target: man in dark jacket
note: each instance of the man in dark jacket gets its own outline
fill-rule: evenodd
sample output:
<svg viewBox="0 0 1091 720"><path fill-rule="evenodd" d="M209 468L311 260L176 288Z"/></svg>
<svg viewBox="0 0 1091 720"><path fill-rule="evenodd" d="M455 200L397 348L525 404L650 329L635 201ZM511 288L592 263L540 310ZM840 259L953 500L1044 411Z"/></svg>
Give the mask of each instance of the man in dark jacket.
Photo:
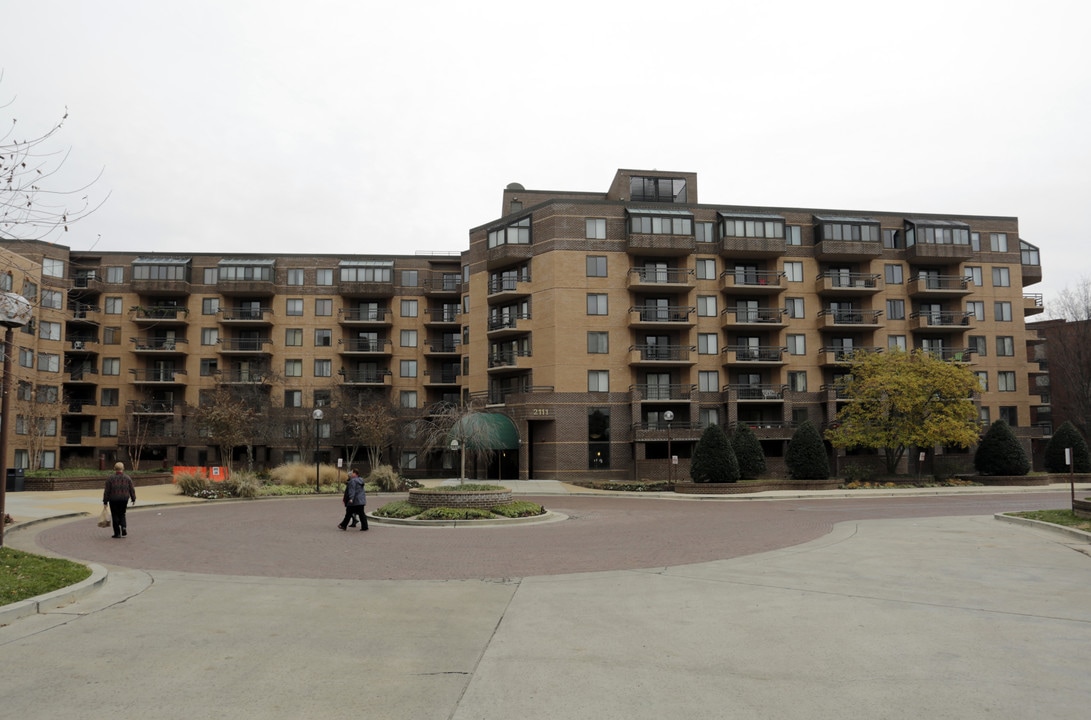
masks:
<svg viewBox="0 0 1091 720"><path fill-rule="evenodd" d="M115 474L106 480L103 498L103 505L109 504L112 518L113 532L113 538L127 537L126 512L127 504L130 500L135 506L136 498L135 489L131 477L124 473L124 463L119 462L114 465Z"/></svg>
<svg viewBox="0 0 1091 720"><path fill-rule="evenodd" d="M346 509L345 517L338 526L341 530L346 530L348 524L355 516L359 517L362 531L368 531L368 522L365 514L366 494L363 480L354 468L350 473L343 499Z"/></svg>

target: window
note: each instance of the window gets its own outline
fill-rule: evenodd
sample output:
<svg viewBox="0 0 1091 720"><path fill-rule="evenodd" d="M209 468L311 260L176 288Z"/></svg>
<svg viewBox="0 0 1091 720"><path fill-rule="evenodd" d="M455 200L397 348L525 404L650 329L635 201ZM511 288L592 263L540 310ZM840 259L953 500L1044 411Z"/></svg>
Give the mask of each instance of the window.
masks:
<svg viewBox="0 0 1091 720"><path fill-rule="evenodd" d="M784 274L788 282L803 282L803 263L796 261L784 262Z"/></svg>
<svg viewBox="0 0 1091 720"><path fill-rule="evenodd" d="M898 299L888 299L886 302L886 314L888 319L893 320L905 320L905 301Z"/></svg>
<svg viewBox="0 0 1091 720"><path fill-rule="evenodd" d="M587 352L590 354L607 354L609 351L609 333L598 331L587 331Z"/></svg>
<svg viewBox="0 0 1091 720"><path fill-rule="evenodd" d="M587 294L587 315L608 315L608 296L605 294Z"/></svg>
<svg viewBox="0 0 1091 720"><path fill-rule="evenodd" d="M976 321L985 321L985 305L984 301L969 301L966 306L966 310Z"/></svg>
<svg viewBox="0 0 1091 720"><path fill-rule="evenodd" d="M120 358L102 358L102 374L105 376L116 376L120 375L120 369L121 363Z"/></svg>
<svg viewBox="0 0 1091 720"><path fill-rule="evenodd" d="M214 358L201 358L199 370L201 376L206 377L215 375L218 371L218 361Z"/></svg>
<svg viewBox="0 0 1091 720"><path fill-rule="evenodd" d="M1005 301L994 302L994 319L999 322L1012 322L1012 303Z"/></svg>
<svg viewBox="0 0 1091 720"><path fill-rule="evenodd" d="M681 217L676 215L667 217L650 214L646 211L640 212L634 210L630 212L628 220L630 234L658 234L691 236L693 232L693 224L692 217L688 216Z"/></svg>
<svg viewBox="0 0 1091 720"><path fill-rule="evenodd" d="M327 298L328 299L315 299L315 316L319 316L323 317L332 316L332 300Z"/></svg>
<svg viewBox="0 0 1091 720"><path fill-rule="evenodd" d="M204 284L214 285L218 283L218 268L206 268L203 272L203 280Z"/></svg>
<svg viewBox="0 0 1091 720"><path fill-rule="evenodd" d="M696 260L696 275L697 279L710 280L717 280L716 263L715 259L706 258Z"/></svg>
<svg viewBox="0 0 1091 720"><path fill-rule="evenodd" d="M704 407L698 409L699 426L702 428L706 428L720 423L720 415L719 408L702 408Z"/></svg>
<svg viewBox="0 0 1091 720"><path fill-rule="evenodd" d="M302 359L287 359L285 362L285 376L290 377L302 377Z"/></svg>
<svg viewBox="0 0 1091 720"><path fill-rule="evenodd" d="M979 287L983 287L983 281L982 268L979 266L967 266L966 269L967 276L973 284Z"/></svg>
<svg viewBox="0 0 1091 720"><path fill-rule="evenodd" d="M969 346L973 353L981 357L987 356L987 342L985 336L968 336L968 342Z"/></svg>
<svg viewBox="0 0 1091 720"><path fill-rule="evenodd" d="M980 232L972 232L970 236L970 240L971 248L974 252L980 252L981 248L980 237Z"/></svg>
<svg viewBox="0 0 1091 720"><path fill-rule="evenodd" d="M717 296L697 296L697 315L700 317L717 317Z"/></svg>
<svg viewBox="0 0 1091 720"><path fill-rule="evenodd" d="M604 256L587 256L586 261L586 273L587 277L607 277L607 258Z"/></svg>
<svg viewBox="0 0 1091 720"><path fill-rule="evenodd" d="M606 239L606 220L602 218L586 218L585 223L585 238L590 239Z"/></svg>
<svg viewBox="0 0 1091 720"><path fill-rule="evenodd" d="M1040 265L1040 255L1039 248L1020 239L1021 264L1026 265L1036 266Z"/></svg>
<svg viewBox="0 0 1091 720"><path fill-rule="evenodd" d="M400 377L405 377L410 378L417 377L417 360L404 360L400 360Z"/></svg>
<svg viewBox="0 0 1091 720"><path fill-rule="evenodd" d="M45 308L58 309L58 310L63 309L63 295L60 291L47 290L43 290L41 294L41 306Z"/></svg>
<svg viewBox="0 0 1091 720"><path fill-rule="evenodd" d="M202 298L202 315L214 315L218 313L220 309L220 299L215 297Z"/></svg>
<svg viewBox="0 0 1091 720"><path fill-rule="evenodd" d="M698 353L706 355L716 355L719 353L718 342L719 335L715 333L699 333L697 337L698 341Z"/></svg>
<svg viewBox="0 0 1091 720"><path fill-rule="evenodd" d="M884 248L889 249L897 249L904 248L904 242L901 234L898 230L892 229L882 229L882 243Z"/></svg>
<svg viewBox="0 0 1091 720"><path fill-rule="evenodd" d="M219 339L218 332L218 328L201 328L201 345L206 346L216 345Z"/></svg>
<svg viewBox="0 0 1091 720"><path fill-rule="evenodd" d="M1010 270L1006 267L995 267L992 269L993 287L1006 287L1010 286Z"/></svg>
<svg viewBox="0 0 1091 720"><path fill-rule="evenodd" d="M788 226L785 228L786 232L786 244L789 246L802 246L801 233L801 226Z"/></svg>
<svg viewBox="0 0 1091 720"><path fill-rule="evenodd" d="M806 355L806 350L805 335L801 334L788 334L787 339L788 352L792 355Z"/></svg>
<svg viewBox="0 0 1091 720"><path fill-rule="evenodd" d="M863 242L880 242L880 228L874 225L838 222L827 222L820 226L823 240Z"/></svg>
<svg viewBox="0 0 1091 720"><path fill-rule="evenodd" d="M709 243L716 242L715 227L714 223L710 222L695 222L694 226L696 242L705 242Z"/></svg>
<svg viewBox="0 0 1091 720"><path fill-rule="evenodd" d="M805 317L804 300L803 298L786 298L785 305L788 317L794 319L800 319Z"/></svg>
<svg viewBox="0 0 1091 720"><path fill-rule="evenodd" d="M333 286L333 269L318 269L316 272L316 285L321 286Z"/></svg>
<svg viewBox="0 0 1091 720"><path fill-rule="evenodd" d="M105 272L106 282L112 284L119 284L124 282L124 267L118 266L110 266L105 268Z"/></svg>
<svg viewBox="0 0 1091 720"><path fill-rule="evenodd" d="M720 388L718 371L713 370L711 371L699 371L698 376L698 390L701 392L719 392Z"/></svg>
<svg viewBox="0 0 1091 720"><path fill-rule="evenodd" d="M419 283L419 272L416 270L401 270L401 287L417 287Z"/></svg>
<svg viewBox="0 0 1091 720"><path fill-rule="evenodd" d="M997 374L997 388L999 392L1016 392L1016 375L1014 371L999 371Z"/></svg>
<svg viewBox="0 0 1091 720"><path fill-rule="evenodd" d="M55 386L42 385L37 387L36 392L36 400L40 403L54 403L58 401L58 388Z"/></svg>
<svg viewBox="0 0 1091 720"><path fill-rule="evenodd" d="M105 314L118 315L122 314L122 297L106 297L104 304L104 310Z"/></svg>
<svg viewBox="0 0 1091 720"><path fill-rule="evenodd" d="M766 216L764 217L752 217L746 218L742 217L732 218L725 217L721 219L721 230L724 238L734 237L757 238L785 238L785 228L783 219L778 217Z"/></svg>
<svg viewBox="0 0 1091 720"><path fill-rule="evenodd" d="M888 338L888 349L894 350L895 349L905 352L907 349L907 340L905 335L890 335Z"/></svg>
<svg viewBox="0 0 1091 720"><path fill-rule="evenodd" d="M286 390L284 394L284 407L289 408L298 408L302 407L303 394L301 390Z"/></svg>
<svg viewBox="0 0 1091 720"><path fill-rule="evenodd" d="M982 392L987 392L989 388L988 371L975 371L975 375L979 383Z"/></svg>
<svg viewBox="0 0 1091 720"><path fill-rule="evenodd" d="M37 284L28 280L24 280L22 295L28 300L35 301L38 296L38 288Z"/></svg>
<svg viewBox="0 0 1091 720"><path fill-rule="evenodd" d="M1014 356L1014 340L1012 336L998 336L996 340L997 356Z"/></svg>
<svg viewBox="0 0 1091 720"><path fill-rule="evenodd" d="M609 392L609 372L606 370L588 370L588 392Z"/></svg>
<svg viewBox="0 0 1091 720"><path fill-rule="evenodd" d="M286 316L303 316L303 298L290 298L286 300Z"/></svg>
<svg viewBox="0 0 1091 720"><path fill-rule="evenodd" d="M941 226L917 226L907 230L906 245L911 246L916 243L944 245L966 245L970 243L970 235L968 227L960 226L953 226L962 224L948 223Z"/></svg>
<svg viewBox="0 0 1091 720"><path fill-rule="evenodd" d="M304 285L304 270L299 268L287 269L287 280L286 284L290 286L300 286Z"/></svg>
<svg viewBox="0 0 1091 720"><path fill-rule="evenodd" d="M118 433L118 421L115 419L102 419L100 426L100 437L117 437Z"/></svg>
<svg viewBox="0 0 1091 720"><path fill-rule="evenodd" d="M418 334L416 330L406 330L404 329L400 331L400 347L417 347L418 343Z"/></svg>
<svg viewBox="0 0 1091 720"><path fill-rule="evenodd" d="M52 372L56 373L60 371L60 356L56 354L46 353L39 353L37 361L37 369L41 371ZM104 367L105 369L105 360Z"/></svg>
<svg viewBox="0 0 1091 720"><path fill-rule="evenodd" d="M56 322L42 321L39 325L39 339L56 340L61 340L61 324Z"/></svg>
<svg viewBox="0 0 1091 720"><path fill-rule="evenodd" d="M798 392L807 392L807 371L792 371L788 373L788 381L789 389Z"/></svg>
<svg viewBox="0 0 1091 720"><path fill-rule="evenodd" d="M400 309L401 317L418 317L418 301L414 299L403 299L400 303Z"/></svg>
<svg viewBox="0 0 1091 720"><path fill-rule="evenodd" d="M1008 241L1006 233L990 233L990 250L994 252L1008 252Z"/></svg>
<svg viewBox="0 0 1091 720"><path fill-rule="evenodd" d="M100 401L102 406L118 406L119 402L119 388L101 388L101 397Z"/></svg>
<svg viewBox="0 0 1091 720"><path fill-rule="evenodd" d="M405 470L415 470L418 466L418 454L414 451L402 451L400 458L400 469Z"/></svg>
<svg viewBox="0 0 1091 720"><path fill-rule="evenodd" d="M630 200L634 202L645 202L684 203L688 202L687 197L686 182L685 178L644 177L634 176L630 178Z"/></svg>
<svg viewBox="0 0 1091 720"><path fill-rule="evenodd" d="M315 329L314 334L314 341L315 347L330 347L332 344L332 330L328 329Z"/></svg>
<svg viewBox="0 0 1091 720"><path fill-rule="evenodd" d="M314 377L331 377L332 373L332 361L329 359L315 359L314 364Z"/></svg>
<svg viewBox="0 0 1091 720"><path fill-rule="evenodd" d="M42 263L42 275L52 277L63 278L65 273L65 264L63 260L48 258L43 258Z"/></svg>
<svg viewBox="0 0 1091 720"><path fill-rule="evenodd" d="M885 267L885 282L888 284L900 284L904 282L903 277L903 266L899 264L887 264Z"/></svg>
<svg viewBox="0 0 1091 720"><path fill-rule="evenodd" d="M35 355L33 349L23 348L19 347L19 365L28 368L33 368Z"/></svg>
<svg viewBox="0 0 1091 720"><path fill-rule="evenodd" d="M417 408L417 391L406 391L404 390L400 392L399 399L400 408Z"/></svg>
<svg viewBox="0 0 1091 720"><path fill-rule="evenodd" d="M103 329L103 345L119 345L121 342L121 328L116 326L108 326Z"/></svg>
<svg viewBox="0 0 1091 720"><path fill-rule="evenodd" d="M332 391L328 390L314 390L313 395L313 407L325 407L330 405L332 401Z"/></svg>

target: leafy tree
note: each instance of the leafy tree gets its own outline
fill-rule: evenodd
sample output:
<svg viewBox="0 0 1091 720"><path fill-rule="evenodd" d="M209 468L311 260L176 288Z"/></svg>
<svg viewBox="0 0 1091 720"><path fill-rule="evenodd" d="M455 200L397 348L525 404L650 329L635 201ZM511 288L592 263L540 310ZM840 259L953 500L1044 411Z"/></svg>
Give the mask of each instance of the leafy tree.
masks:
<svg viewBox="0 0 1091 720"><path fill-rule="evenodd" d="M1075 472L1086 473L1091 471L1091 457L1087 443L1082 436L1071 422L1065 422L1056 431L1046 446L1045 455L1045 463L1047 471L1055 473L1067 472L1070 468L1065 461L1065 448L1072 448L1073 462L1073 468Z"/></svg>
<svg viewBox="0 0 1091 720"><path fill-rule="evenodd" d="M757 479L766 471L765 455L759 440L749 426L741 422L731 438L731 445L738 462L740 477L744 479Z"/></svg>
<svg viewBox="0 0 1091 720"><path fill-rule="evenodd" d="M811 421L807 420L800 424L789 442L785 457L785 461L792 479L828 479L831 472L829 461L825 445L818 430Z"/></svg>
<svg viewBox="0 0 1091 720"><path fill-rule="evenodd" d="M853 357L849 379L843 386L844 396L850 400L838 413L835 426L826 431L826 437L835 448L859 447L881 449L884 453L887 472L893 474L907 449L914 446L929 449L941 444L968 447L979 439L978 412L972 399L973 393L980 390L978 380L968 368L941 360L924 351L905 352L893 350L885 353L858 353Z"/></svg>
<svg viewBox="0 0 1091 720"><path fill-rule="evenodd" d="M726 483L739 481L740 476L739 465L727 436L719 425L713 423L704 432L694 450L690 466L690 476L693 481L699 483Z"/></svg>
<svg viewBox="0 0 1091 720"><path fill-rule="evenodd" d="M991 424L979 445L974 457L974 465L978 472L984 475L996 475L1019 476L1026 475L1030 470L1031 466L1025 451L1008 424L1002 419Z"/></svg>

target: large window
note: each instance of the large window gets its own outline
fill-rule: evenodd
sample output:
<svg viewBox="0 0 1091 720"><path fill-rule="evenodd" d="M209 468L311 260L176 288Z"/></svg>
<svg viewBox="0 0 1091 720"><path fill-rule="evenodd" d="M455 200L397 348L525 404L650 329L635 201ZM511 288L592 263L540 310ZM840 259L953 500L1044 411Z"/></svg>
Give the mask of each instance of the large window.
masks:
<svg viewBox="0 0 1091 720"><path fill-rule="evenodd" d="M102 358L102 374L105 376L116 376L120 375L120 371L121 363L120 358Z"/></svg>
<svg viewBox="0 0 1091 720"><path fill-rule="evenodd" d="M629 218L629 231L633 234L656 234L693 236L693 219L688 213L675 215L656 215L630 211Z"/></svg>
<svg viewBox="0 0 1091 720"><path fill-rule="evenodd" d="M487 246L491 248L503 245L524 244L531 244L531 218L527 216L503 227L490 230L487 237Z"/></svg>
<svg viewBox="0 0 1091 720"><path fill-rule="evenodd" d="M39 339L56 340L61 340L61 336L62 328L60 323L47 321L42 321L39 325Z"/></svg>
<svg viewBox="0 0 1091 720"><path fill-rule="evenodd" d="M118 315L122 314L122 298L118 297L108 297L105 299L104 310L105 314Z"/></svg>
<svg viewBox="0 0 1091 720"><path fill-rule="evenodd" d="M966 311L977 321L985 321L985 305L984 301L968 301L966 305Z"/></svg>
<svg viewBox="0 0 1091 720"><path fill-rule="evenodd" d="M114 419L102 419L100 426L100 437L118 437L118 420Z"/></svg>
<svg viewBox="0 0 1091 720"><path fill-rule="evenodd" d="M807 392L807 371L790 371L788 374L788 381L789 389L798 392Z"/></svg>
<svg viewBox="0 0 1091 720"><path fill-rule="evenodd" d="M134 263L132 269L132 277L134 281L145 280L174 281L178 280L183 281L188 280L189 272L188 260L171 263Z"/></svg>
<svg viewBox="0 0 1091 720"><path fill-rule="evenodd" d="M686 182L685 178L642 177L634 176L630 178L630 200L634 202L647 202L684 203L688 202L687 195Z"/></svg>
<svg viewBox="0 0 1091 720"><path fill-rule="evenodd" d="M419 304L417 299L402 299L400 302L400 313L401 317L417 317Z"/></svg>
<svg viewBox="0 0 1091 720"><path fill-rule="evenodd" d="M219 281L257 281L272 282L274 267L272 261L257 261L261 264L223 264L229 261L223 261L218 265Z"/></svg>
<svg viewBox="0 0 1091 720"><path fill-rule="evenodd" d="M220 299L216 297L208 297L202 299L202 315L214 315L218 313L220 309Z"/></svg>
<svg viewBox="0 0 1091 720"><path fill-rule="evenodd" d="M339 276L341 282L374 283L392 283L393 261L363 261L358 263L342 265L340 269Z"/></svg>
<svg viewBox="0 0 1091 720"><path fill-rule="evenodd" d="M800 319L805 317L805 311L804 298L786 298L785 305L788 317L794 319Z"/></svg>
<svg viewBox="0 0 1091 720"><path fill-rule="evenodd" d="M400 407L405 408L416 408L418 403L417 395L417 391L400 391L399 400Z"/></svg>
<svg viewBox="0 0 1091 720"><path fill-rule="evenodd" d="M885 271L885 282L888 284L899 284L903 283L903 266L899 264L887 264L884 269Z"/></svg>
<svg viewBox="0 0 1091 720"><path fill-rule="evenodd" d="M314 331L314 343L315 347L328 347L332 346L332 329L316 328Z"/></svg>
<svg viewBox="0 0 1091 720"><path fill-rule="evenodd" d="M285 377L302 377L302 359L285 359Z"/></svg>
<svg viewBox="0 0 1091 720"><path fill-rule="evenodd" d="M49 353L39 353L37 361L37 370L56 373L60 371L60 355ZM105 360L104 363L104 374L108 374L105 371Z"/></svg>
<svg viewBox="0 0 1091 720"><path fill-rule="evenodd" d="M407 378L413 378L417 377L417 360L410 360L404 359L400 361L400 377Z"/></svg>
<svg viewBox="0 0 1091 720"><path fill-rule="evenodd" d="M721 222L721 232L724 238L734 237L749 238L785 238L785 226L783 218L775 217L754 217L738 216L736 217L722 217Z"/></svg>
<svg viewBox="0 0 1091 720"><path fill-rule="evenodd" d="M879 242L881 238L881 228L877 225L840 221L834 222L823 222L820 226L823 240L866 242Z"/></svg>
<svg viewBox="0 0 1091 720"><path fill-rule="evenodd" d="M201 345L208 346L216 345L219 339L218 328L201 328Z"/></svg>

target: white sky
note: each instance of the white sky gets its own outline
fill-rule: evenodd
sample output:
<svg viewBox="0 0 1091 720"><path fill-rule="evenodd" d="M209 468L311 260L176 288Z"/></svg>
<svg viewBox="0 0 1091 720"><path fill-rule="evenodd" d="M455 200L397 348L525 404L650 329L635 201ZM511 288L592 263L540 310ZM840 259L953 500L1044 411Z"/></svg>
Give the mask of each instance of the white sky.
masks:
<svg viewBox="0 0 1091 720"><path fill-rule="evenodd" d="M1026 290L1052 295L1091 273L1082 225L1091 197L1091 42L1086 38L1091 5L1083 1L931 0L897 4L880 0L731 0L506 2L283 0L6 0L2 10L0 124L17 117L21 138L46 130L68 108L70 115L56 145L72 152L60 178L74 187L103 173L91 196L111 194L104 207L56 240L80 251L401 253L465 249L470 228L499 217L502 188L513 180L531 189L605 192L617 168L695 171L703 202L857 210L1018 216L1022 238L1041 247L1045 281Z"/></svg>

